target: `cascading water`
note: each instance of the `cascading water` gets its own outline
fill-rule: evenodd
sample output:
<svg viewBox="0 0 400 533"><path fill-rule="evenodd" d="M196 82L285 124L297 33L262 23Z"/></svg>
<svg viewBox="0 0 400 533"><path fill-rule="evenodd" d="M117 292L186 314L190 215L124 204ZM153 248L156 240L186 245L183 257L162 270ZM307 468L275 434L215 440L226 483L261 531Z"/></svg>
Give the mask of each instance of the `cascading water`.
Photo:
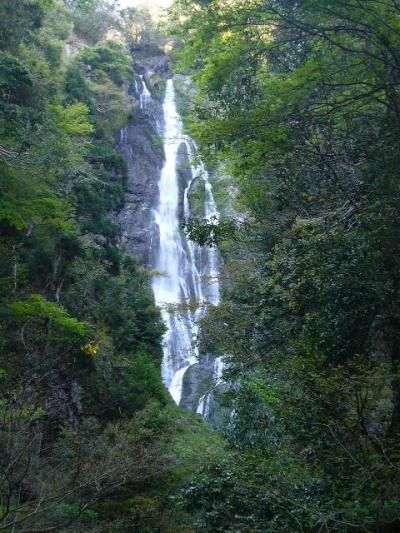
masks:
<svg viewBox="0 0 400 533"><path fill-rule="evenodd" d="M150 101L151 103L152 98L151 94L147 86L143 75L140 75L141 82L142 88L141 86L140 97L140 109L146 109L149 103Z"/></svg>
<svg viewBox="0 0 400 533"><path fill-rule="evenodd" d="M125 207L119 216L124 232L124 244L129 253L134 253L146 264L157 270L159 274L153 278L153 287L156 303L160 306L167 329L164 339L164 355L162 367L162 377L174 400L185 408L200 413L207 418L214 412L213 388L204 394L205 386L220 384L220 361L211 354L199 353L196 341L199 333L199 321L206 311L206 303L215 305L219 303L218 254L215 248L201 248L187 239L180 229L180 223L198 211L197 216L218 219L218 214L207 172L202 164L196 160L197 148L192 139L184 135L182 123L176 108L173 81L168 80L163 108L151 95L144 75L138 75L134 77L131 95L138 100L140 112L133 116L129 124L120 130L118 148L128 163L129 185ZM160 176L159 172L162 153L156 146L157 134L163 136L165 152L165 163ZM193 194L197 194L197 201L193 202Z"/></svg>
<svg viewBox="0 0 400 533"><path fill-rule="evenodd" d="M201 415L205 418L208 418L210 414L210 409L212 397L212 390L208 391L200 398L196 412ZM223 358L219 357L214 360L213 377L214 387L216 387L222 383L224 379L222 379L224 367Z"/></svg>
<svg viewBox="0 0 400 533"><path fill-rule="evenodd" d="M198 350L196 341L199 331L199 319L204 315L206 302L215 305L219 303L218 262L217 251L213 248L201 248L187 239L180 229L179 209L180 197L177 168L179 147L185 146L189 160L192 164L190 171L191 177L185 185L183 196L183 208L185 219L190 213L189 193L194 180L202 180L204 184L204 213L206 218L219 218L207 172L201 163L194 163L196 148L195 142L184 134L182 123L176 107L173 81L169 79L167 83L163 108L165 128L163 133L165 150L165 161L159 184L159 202L155 212L155 221L159 229L160 242L155 267L159 274L153 278L153 287L156 303L161 309L167 329L164 339L164 356L162 366L162 378L177 405L181 401L183 377L188 368L197 362ZM148 103L143 100L143 108ZM205 414L203 407L200 413Z"/></svg>

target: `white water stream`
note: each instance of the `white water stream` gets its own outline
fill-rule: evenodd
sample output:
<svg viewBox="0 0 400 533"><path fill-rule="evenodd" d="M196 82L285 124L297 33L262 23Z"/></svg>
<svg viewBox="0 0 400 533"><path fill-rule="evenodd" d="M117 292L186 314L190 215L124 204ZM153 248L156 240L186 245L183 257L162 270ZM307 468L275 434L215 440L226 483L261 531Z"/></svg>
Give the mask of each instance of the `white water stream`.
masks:
<svg viewBox="0 0 400 533"><path fill-rule="evenodd" d="M139 75L142 85L140 93L140 109L146 109L149 103L151 102L152 98L151 94L146 84L146 82L143 75Z"/></svg>
<svg viewBox="0 0 400 533"><path fill-rule="evenodd" d="M198 322L205 312L205 303L216 305L219 301L218 266L217 252L214 248L200 247L187 240L180 228L180 222L178 213L182 190L179 186L177 168L179 148L184 145L192 165L189 170L191 177L183 190L183 209L185 218L190 215L189 194L194 180L203 180L205 188L204 211L206 218L214 217L219 218L207 172L202 164L195 163L196 146L193 140L184 134L181 119L177 111L173 81L168 79L163 107L165 128L163 134L166 157L159 184L159 202L155 212L155 221L159 228L160 244L155 267L158 273L153 280L153 287L156 303L161 309L167 328L163 343L164 356L162 366L162 378L177 405L181 401L183 379L187 369L197 361L198 349L196 341L199 331ZM140 99L141 107L145 109L150 97L145 88ZM207 410L204 406L208 398L203 398L203 404L198 409L204 415ZM218 369L221 364L216 362Z"/></svg>

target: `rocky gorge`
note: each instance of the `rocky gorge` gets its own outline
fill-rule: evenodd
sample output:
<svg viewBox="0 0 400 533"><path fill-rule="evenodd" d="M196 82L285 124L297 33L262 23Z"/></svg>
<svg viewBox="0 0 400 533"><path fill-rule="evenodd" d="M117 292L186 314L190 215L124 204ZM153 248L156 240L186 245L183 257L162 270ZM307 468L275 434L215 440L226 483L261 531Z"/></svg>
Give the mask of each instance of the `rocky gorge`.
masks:
<svg viewBox="0 0 400 533"><path fill-rule="evenodd" d="M219 417L213 415L218 411L217 390L221 388L220 358L199 348L201 335L199 323L209 304L217 304L219 299L218 274L218 251L212 248L199 246L187 240L182 228L184 221L190 217L203 218L215 216L216 208L208 175L203 165L195 161L196 147L194 141L184 134L179 115L172 119L179 122L178 129L168 133L168 128L165 105L168 82L171 77L167 56L160 55L136 64L134 77L128 91L133 103L133 110L128 125L121 129L117 149L124 157L129 171L124 206L117 216L117 221L121 229L120 247L127 253L135 256L142 265L154 272L153 290L157 284L165 285L161 291L170 291L171 277L176 276L172 299L170 294L156 302L161 308L168 329L164 339L164 359L162 368L163 378L174 399L182 408L202 415L207 419L216 421ZM159 264L160 248L160 222L157 218L157 209L160 204L160 179L166 162L166 147L169 143L174 143L172 166L169 171L167 189L163 192L168 195L171 188L176 187L176 198L172 199L169 216L175 217L165 260L161 269ZM175 107L176 94L172 93L171 104ZM170 272L171 264L175 263L176 274Z"/></svg>

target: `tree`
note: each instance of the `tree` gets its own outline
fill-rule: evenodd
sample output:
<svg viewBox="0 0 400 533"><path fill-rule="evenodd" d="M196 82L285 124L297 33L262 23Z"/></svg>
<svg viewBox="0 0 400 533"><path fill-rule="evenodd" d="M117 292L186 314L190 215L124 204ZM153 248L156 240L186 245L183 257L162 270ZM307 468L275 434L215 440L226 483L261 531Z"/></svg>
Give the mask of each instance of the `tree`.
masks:
<svg viewBox="0 0 400 533"><path fill-rule="evenodd" d="M202 329L211 350L231 354L228 370L234 413L227 433L233 448L240 451L240 470L246 489L255 488L244 516L257 529L346 531L351 529L382 530L397 526L399 518L398 470L398 330L399 284L398 244L399 211L395 203L398 196L398 27L400 12L395 1L329 2L320 1L208 2L178 0L174 9L181 67L196 80L198 93L188 127L198 139L212 168L228 168L236 195L234 207L245 215L232 221L235 231L224 235L223 228L231 221L222 219L221 230L225 263L224 301L207 318ZM222 507L237 496L238 487L233 483L217 511L208 499L202 516L222 521L224 530L235 530L235 520L224 522ZM218 235L218 229L192 221L187 228L195 239L205 241ZM272 515L263 515L258 503L261 494L266 494ZM208 482L218 485L227 473L209 475ZM196 497L207 497L201 484Z"/></svg>

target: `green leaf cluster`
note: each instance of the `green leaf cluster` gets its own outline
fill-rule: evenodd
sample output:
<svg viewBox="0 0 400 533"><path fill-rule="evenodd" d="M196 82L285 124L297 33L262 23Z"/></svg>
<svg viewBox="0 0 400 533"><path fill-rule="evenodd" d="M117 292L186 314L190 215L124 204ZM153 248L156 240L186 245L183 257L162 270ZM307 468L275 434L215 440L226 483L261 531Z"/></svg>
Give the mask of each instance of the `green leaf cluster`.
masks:
<svg viewBox="0 0 400 533"><path fill-rule="evenodd" d="M192 510L201 501L198 531L384 531L398 528L400 514L399 471L399 286L399 114L399 5L389 0L341 1L178 0L172 10L172 27L177 40L178 69L194 78L197 88L188 127L197 138L211 169L229 169L235 194L221 210L239 213L221 221L223 262L223 300L203 323L203 335L210 351L230 355L226 373L233 416L226 430L232 449L238 453L234 464L217 464L202 474L181 500ZM202 245L219 232L209 224L193 220L188 234ZM227 222L235 226L233 234L222 233Z"/></svg>

